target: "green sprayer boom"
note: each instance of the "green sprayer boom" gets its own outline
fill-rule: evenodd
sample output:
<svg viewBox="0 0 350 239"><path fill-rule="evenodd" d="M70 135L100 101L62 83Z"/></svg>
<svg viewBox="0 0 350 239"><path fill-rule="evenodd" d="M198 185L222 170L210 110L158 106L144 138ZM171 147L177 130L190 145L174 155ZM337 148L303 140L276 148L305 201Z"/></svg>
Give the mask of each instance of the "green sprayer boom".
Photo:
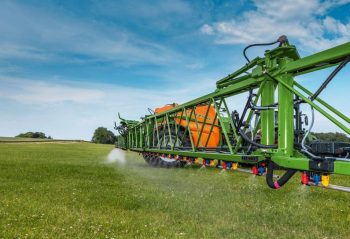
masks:
<svg viewBox="0 0 350 239"><path fill-rule="evenodd" d="M256 175L264 175L269 187L277 189L283 186L296 172L300 170L302 184L349 191L349 188L329 184L329 174L350 175L350 143L317 141L310 140L310 134L314 121L314 111L317 111L347 134L350 134L350 118L321 99L319 95L335 76L350 61L350 42L306 57L301 58L295 46L289 44L287 37L281 36L276 42L248 45L243 52L248 64L218 81L214 92L180 105L174 103L154 110L139 121L121 120L120 126L116 127L120 134L118 138L117 147L142 153L146 162L152 166L169 167L177 167L192 164L200 164L204 167L216 167L228 170L248 171ZM303 75L324 69L330 67L336 67L314 93L310 91L294 80L295 76ZM279 44L275 49L265 51L264 58L247 59L246 52L249 47ZM248 98L242 111L230 110L227 105L230 98L243 93L248 93ZM306 106L310 107L311 120L307 120L300 108ZM276 169L287 170L282 176L277 178L273 174Z"/></svg>

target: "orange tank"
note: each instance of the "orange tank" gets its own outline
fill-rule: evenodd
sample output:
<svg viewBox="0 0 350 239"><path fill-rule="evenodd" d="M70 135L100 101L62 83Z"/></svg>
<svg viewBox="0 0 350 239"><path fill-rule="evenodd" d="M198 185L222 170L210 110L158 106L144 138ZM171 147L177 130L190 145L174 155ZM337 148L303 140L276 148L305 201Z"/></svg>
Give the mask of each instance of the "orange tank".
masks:
<svg viewBox="0 0 350 239"><path fill-rule="evenodd" d="M175 103L172 104L168 104L162 107L158 108L157 107L154 111L156 115L157 114L171 109L179 105Z"/></svg>
<svg viewBox="0 0 350 239"><path fill-rule="evenodd" d="M189 117L191 115L191 117L189 120L189 126L194 144L197 145L197 142L199 147L204 147L207 141L208 140L207 147L216 147L220 144L221 131L221 127L219 126L218 119L214 120L216 115L216 111L214 106L210 105L204 105L200 106L197 106L194 112L191 114L191 109L186 110L181 119L181 112L177 113L177 117L175 117L175 122L185 128L187 127L186 116ZM178 106L178 104L173 103L160 108L156 108L155 111L156 114L166 111ZM199 134L203 127L203 131L201 137L200 142L198 143L199 139ZM206 122L204 123L205 116L209 106L209 109ZM212 133L210 134L211 128L212 128ZM195 118L198 122L196 124ZM212 124L214 125L213 129ZM209 140L208 139L210 133Z"/></svg>

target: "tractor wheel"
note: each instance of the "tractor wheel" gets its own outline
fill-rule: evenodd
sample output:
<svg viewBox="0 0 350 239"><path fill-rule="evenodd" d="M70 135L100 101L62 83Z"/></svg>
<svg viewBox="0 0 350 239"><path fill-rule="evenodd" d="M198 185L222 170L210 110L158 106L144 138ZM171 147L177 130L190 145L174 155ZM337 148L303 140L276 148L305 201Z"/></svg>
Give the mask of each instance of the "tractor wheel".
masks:
<svg viewBox="0 0 350 239"><path fill-rule="evenodd" d="M152 155L148 153L143 153L143 157L145 161L149 164L151 159Z"/></svg>
<svg viewBox="0 0 350 239"><path fill-rule="evenodd" d="M181 140L183 136L183 131L179 131L177 137L175 132L171 132L170 136L167 130L160 132L159 137L160 141L156 145L162 149L166 149L170 150L172 145L173 144L171 143L176 141L175 147L185 146L189 146L191 145L189 137L184 137L183 141L181 141ZM156 156L158 159L158 166L166 168L179 167L183 167L184 163L180 161L173 158L168 158L167 155L163 156L162 155L160 156Z"/></svg>
<svg viewBox="0 0 350 239"><path fill-rule="evenodd" d="M155 167L159 166L160 162L160 160L158 156L154 155L155 156L151 156L149 163L150 166Z"/></svg>
<svg viewBox="0 0 350 239"><path fill-rule="evenodd" d="M158 156L148 153L143 153L143 157L146 163L147 163L151 166L153 167L157 167L159 165L159 161L160 161Z"/></svg>

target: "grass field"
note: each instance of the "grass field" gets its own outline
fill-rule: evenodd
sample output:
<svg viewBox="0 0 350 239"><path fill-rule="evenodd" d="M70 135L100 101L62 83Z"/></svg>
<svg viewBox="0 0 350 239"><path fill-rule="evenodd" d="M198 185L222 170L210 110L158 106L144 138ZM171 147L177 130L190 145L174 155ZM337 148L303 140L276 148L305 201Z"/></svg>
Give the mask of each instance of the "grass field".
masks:
<svg viewBox="0 0 350 239"><path fill-rule="evenodd" d="M98 145L86 143L62 144L0 144L0 238L350 238L350 194L313 187L304 187L298 184L299 175L290 183L280 190L275 191L267 188L263 177L255 177L248 174L233 172L219 174L219 170L193 168L179 169L163 169L149 168L136 153L126 153L126 163L107 162L106 157L113 147L109 145ZM346 184L349 178L337 176L331 183Z"/></svg>

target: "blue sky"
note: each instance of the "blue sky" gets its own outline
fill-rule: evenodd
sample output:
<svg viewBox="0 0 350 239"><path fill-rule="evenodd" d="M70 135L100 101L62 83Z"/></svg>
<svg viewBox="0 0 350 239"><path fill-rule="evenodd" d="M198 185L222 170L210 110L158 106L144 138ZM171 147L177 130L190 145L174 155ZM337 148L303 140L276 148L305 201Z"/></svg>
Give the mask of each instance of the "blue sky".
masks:
<svg viewBox="0 0 350 239"><path fill-rule="evenodd" d="M124 0L112 1L86 0L82 1L26 0L28 1L1 0L0 19L0 136L12 136L25 131L42 131L55 138L78 139L90 139L95 128L99 126L105 126L112 129L117 113L121 112L123 116L136 119L145 114L148 107L152 108L171 102L183 102L214 90L217 80L245 64L241 52L246 44L272 41L284 33L300 50L301 55L305 56L348 41L350 36L350 1L287 0L283 1L220 1L216 0L190 1L175 0L131 1ZM349 81L349 70L344 70L321 96L349 115L350 111L347 107L350 97L344 87ZM317 89L330 70L299 79L302 83L312 89ZM315 128L320 131L328 131L336 129L319 116ZM262 53L261 49L249 51L251 57Z"/></svg>

